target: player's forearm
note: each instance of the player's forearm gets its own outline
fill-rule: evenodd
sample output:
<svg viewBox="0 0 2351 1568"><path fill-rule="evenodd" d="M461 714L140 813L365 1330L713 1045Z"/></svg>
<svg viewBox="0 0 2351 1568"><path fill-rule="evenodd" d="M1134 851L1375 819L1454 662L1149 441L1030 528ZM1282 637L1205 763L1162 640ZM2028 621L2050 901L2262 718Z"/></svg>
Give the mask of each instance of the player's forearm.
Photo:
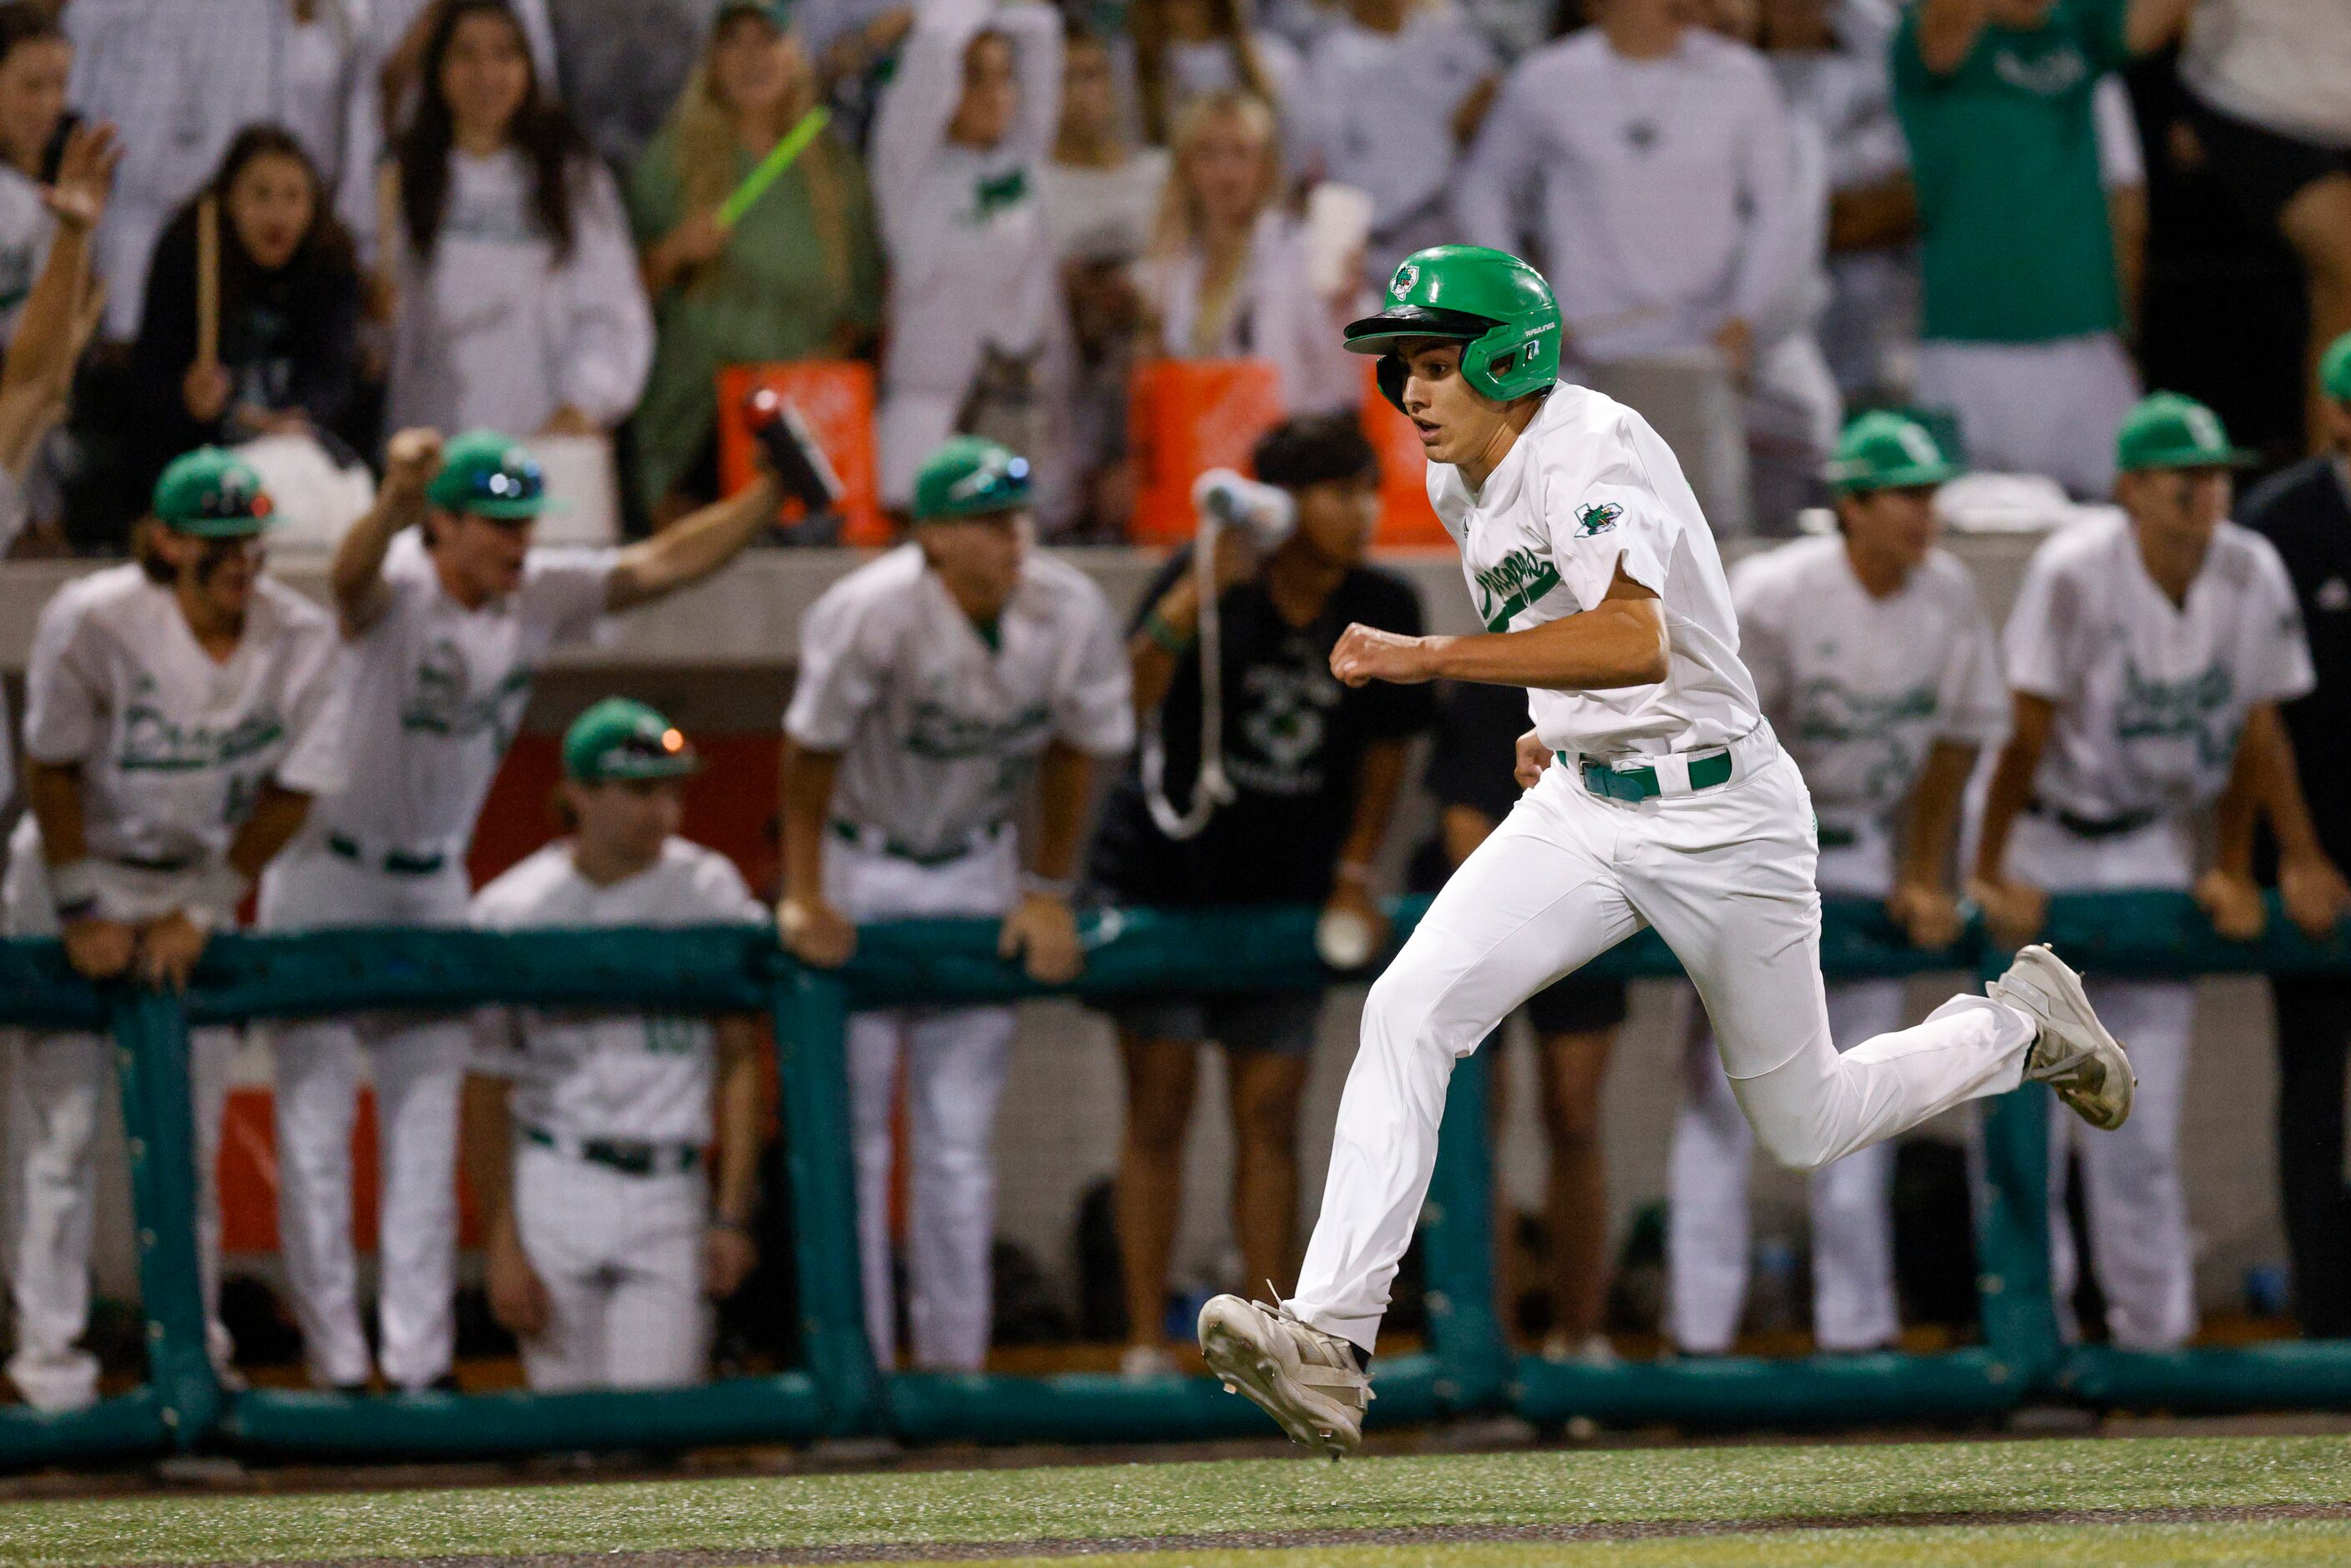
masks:
<svg viewBox="0 0 2351 1568"><path fill-rule="evenodd" d="M71 376L78 346L77 325L87 279L89 253L89 229L85 224L58 222L43 268L20 309L17 328L7 347L0 386L14 387L37 382L52 383L61 390Z"/></svg>
<svg viewBox="0 0 2351 1568"><path fill-rule="evenodd" d="M2145 249L2149 218L2147 193L2144 185L2116 187L2107 193L2106 200L2118 286L2126 325L2135 335L2139 322L2143 285Z"/></svg>
<svg viewBox="0 0 2351 1568"><path fill-rule="evenodd" d="M2199 0L2130 0L2125 22L2124 43L2132 55L2147 54L2167 45L2183 26Z"/></svg>
<svg viewBox="0 0 2351 1568"><path fill-rule="evenodd" d="M720 1073L716 1093L717 1157L712 1217L722 1225L748 1227L757 1210L762 1114L758 1026L748 1018L732 1017L717 1021Z"/></svg>
<svg viewBox="0 0 2351 1568"><path fill-rule="evenodd" d="M27 758L23 766L27 809L37 821L42 841L44 862L50 866L65 865L86 858L89 853L78 764L49 764Z"/></svg>
<svg viewBox="0 0 2351 1568"><path fill-rule="evenodd" d="M1043 881L1064 883L1074 877L1090 800L1094 762L1091 755L1059 740L1050 743L1040 761L1039 772L1040 807L1038 827L1029 859L1029 872Z"/></svg>
<svg viewBox="0 0 2351 1568"><path fill-rule="evenodd" d="M1189 572L1178 578L1160 598L1128 643L1134 706L1138 718L1149 716L1165 701L1177 674L1182 658L1196 641L1199 610L1198 587Z"/></svg>
<svg viewBox="0 0 2351 1568"><path fill-rule="evenodd" d="M2290 860L2325 854L2301 785L2292 738L2275 704L2263 703L2252 709L2241 747L2241 756L2252 755L2257 768L2256 798L2260 811L2266 815L2282 857Z"/></svg>
<svg viewBox="0 0 2351 1568"><path fill-rule="evenodd" d="M1550 690L1604 690L1660 683L1669 673L1669 647L1662 610L1655 599L1610 599L1586 612L1551 622L1522 632L1429 638L1430 673L1434 677Z"/></svg>
<svg viewBox="0 0 2351 1568"><path fill-rule="evenodd" d="M1898 880L1907 885L1948 887L1965 788L1976 760L1977 747L1940 740L1933 746L1907 805Z"/></svg>
<svg viewBox="0 0 2351 1568"><path fill-rule="evenodd" d="M622 552L608 584L607 608L617 612L655 600L709 576L732 560L776 515L781 497L772 478L763 475L739 493L700 508L672 528Z"/></svg>
<svg viewBox="0 0 2351 1568"><path fill-rule="evenodd" d="M809 749L787 738L781 765L779 826L786 895L802 901L821 901L825 837L841 754Z"/></svg>
<svg viewBox="0 0 2351 1568"><path fill-rule="evenodd" d="M1977 847L1975 874L1984 881L1996 882L2003 879L2008 838L2014 821L2030 803L2033 779L2039 765L2038 748L2026 749L2012 740L2001 754L1988 789Z"/></svg>
<svg viewBox="0 0 2351 1568"><path fill-rule="evenodd" d="M360 632L373 620L383 588L382 570L392 541L402 528L420 520L423 507L423 493L386 479L371 507L341 538L330 564L329 587L345 632Z"/></svg>
<svg viewBox="0 0 2351 1568"><path fill-rule="evenodd" d="M461 1124L461 1168L486 1232L510 1222L512 1199L512 1134L508 1105L511 1085L504 1079L468 1073L463 1089Z"/></svg>
<svg viewBox="0 0 2351 1568"><path fill-rule="evenodd" d="M1830 202L1828 246L1832 252L1874 249L1902 243L1914 235L1917 228L1917 208L1915 184L1906 173L1875 184L1834 193Z"/></svg>
<svg viewBox="0 0 2351 1568"><path fill-rule="evenodd" d="M1944 76L1957 70L1969 56L1990 18L1991 0L1921 0L1917 34L1917 49L1923 65L1932 73Z"/></svg>
<svg viewBox="0 0 2351 1568"><path fill-rule="evenodd" d="M288 790L272 782L263 785L253 810L233 841L225 857L230 868L248 883L257 879L262 871L302 827L313 800L309 794Z"/></svg>
<svg viewBox="0 0 2351 1568"><path fill-rule="evenodd" d="M1409 755L1409 743L1400 740L1381 740L1368 744L1358 765L1356 799L1349 831L1339 853L1339 868L1343 876L1350 866L1367 872L1382 852L1402 789Z"/></svg>

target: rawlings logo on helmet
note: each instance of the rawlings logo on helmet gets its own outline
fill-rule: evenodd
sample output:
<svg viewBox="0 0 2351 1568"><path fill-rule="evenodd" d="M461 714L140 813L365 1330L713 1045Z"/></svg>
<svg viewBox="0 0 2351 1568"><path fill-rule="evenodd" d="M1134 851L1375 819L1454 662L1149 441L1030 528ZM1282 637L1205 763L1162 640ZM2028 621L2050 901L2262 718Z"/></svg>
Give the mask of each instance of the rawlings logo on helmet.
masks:
<svg viewBox="0 0 2351 1568"><path fill-rule="evenodd" d="M1400 266L1392 281L1389 292L1392 298L1404 299L1416 284L1420 275L1419 267L1415 263L1407 262Z"/></svg>

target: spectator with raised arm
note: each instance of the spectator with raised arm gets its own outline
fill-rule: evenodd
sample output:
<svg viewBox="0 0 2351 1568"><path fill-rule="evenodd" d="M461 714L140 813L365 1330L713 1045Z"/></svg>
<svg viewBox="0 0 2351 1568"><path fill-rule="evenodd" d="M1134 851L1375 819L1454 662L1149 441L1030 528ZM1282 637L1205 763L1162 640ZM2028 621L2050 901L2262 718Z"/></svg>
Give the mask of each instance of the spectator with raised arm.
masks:
<svg viewBox="0 0 2351 1568"><path fill-rule="evenodd" d="M1153 145L1173 145L1186 110L1196 100L1217 94L1248 93L1262 100L1276 115L1284 162L1302 172L1310 153L1306 70L1297 48L1280 35L1257 25L1249 0L1137 0L1126 9L1126 31L1132 41L1134 89L1139 131Z"/></svg>
<svg viewBox="0 0 2351 1568"><path fill-rule="evenodd" d="M879 109L869 149L871 172L889 266L889 341L883 366L879 433L882 499L895 510L911 503L916 469L953 433L977 434L1028 454L1046 444L1047 359L1066 333L1040 195L1041 173L1057 135L1061 69L1061 24L1057 12L1039 0L935 0L920 12ZM1040 475L1050 494L1066 476Z"/></svg>
<svg viewBox="0 0 2351 1568"><path fill-rule="evenodd" d="M26 482L42 443L68 412L76 367L97 325L102 303L93 287L90 261L93 232L104 210L118 155L110 128L77 126L65 140L54 183L42 187L41 198L53 224L37 276L18 307L0 371L0 557L6 554L27 528L50 522L32 515Z"/></svg>
<svg viewBox="0 0 2351 1568"><path fill-rule="evenodd" d="M11 0L0 5L0 342L14 331L16 318L40 271L56 223L44 194L57 129L65 117L72 50L52 6L37 0Z"/></svg>
<svg viewBox="0 0 2351 1568"><path fill-rule="evenodd" d="M608 434L634 406L652 361L653 326L617 187L541 86L521 22L507 0L450 0L434 12L423 48L417 108L398 140L382 201L395 231L384 249L397 298L387 416L392 426L489 427L512 435Z"/></svg>
<svg viewBox="0 0 2351 1568"><path fill-rule="evenodd" d="M657 523L717 495L715 376L727 363L853 357L868 352L880 323L883 267L862 162L843 139L829 130L818 133L778 180L729 225L720 222L719 209L773 149L820 108L817 79L789 10L768 0L731 0L722 6L707 47L679 103L633 170L628 195L656 323L656 349L645 392L633 417L637 485Z"/></svg>
<svg viewBox="0 0 2351 1568"><path fill-rule="evenodd" d="M1919 402L1954 413L1972 466L2049 476L2077 496L2105 497L2114 481L2113 432L2137 397L2137 376L2124 345L2136 256L2117 246L2102 166L2096 101L2100 79L2168 40L2194 0L1924 0L1905 14L1893 44L1894 103L1909 145L1923 244L1923 336L1916 394Z"/></svg>

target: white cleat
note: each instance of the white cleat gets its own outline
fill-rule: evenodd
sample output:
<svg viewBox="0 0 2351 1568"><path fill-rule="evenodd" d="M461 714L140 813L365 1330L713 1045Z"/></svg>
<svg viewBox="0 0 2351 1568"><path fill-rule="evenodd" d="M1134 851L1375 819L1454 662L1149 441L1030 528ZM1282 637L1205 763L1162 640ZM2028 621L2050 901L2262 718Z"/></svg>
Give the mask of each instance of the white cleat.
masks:
<svg viewBox="0 0 2351 1568"><path fill-rule="evenodd" d="M2023 1071L2026 1082L2047 1082L2068 1106L2095 1128L2111 1131L2122 1125L2131 1113L2136 1081L2123 1046L2103 1027L2087 999L2080 976L2042 944L2022 947L2006 974L1987 988L1987 996L2027 1014L2039 1026Z"/></svg>
<svg viewBox="0 0 2351 1568"><path fill-rule="evenodd" d="M1302 1323L1285 1307L1276 1310L1228 1294L1212 1298L1202 1309L1197 1330L1204 1358L1228 1391L1242 1393L1267 1411L1294 1441L1336 1458L1355 1449L1361 1442L1363 1417L1373 1392L1348 1341Z"/></svg>

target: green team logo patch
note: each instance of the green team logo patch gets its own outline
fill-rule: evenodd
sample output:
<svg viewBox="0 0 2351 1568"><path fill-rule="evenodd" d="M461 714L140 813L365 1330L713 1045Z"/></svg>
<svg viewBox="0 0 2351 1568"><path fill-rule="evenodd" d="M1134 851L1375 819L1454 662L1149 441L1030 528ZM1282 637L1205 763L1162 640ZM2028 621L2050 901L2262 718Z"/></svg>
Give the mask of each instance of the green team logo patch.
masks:
<svg viewBox="0 0 2351 1568"><path fill-rule="evenodd" d="M1408 262L1400 267L1391 282L1389 292L1392 299L1404 300L1417 282L1420 275L1418 266Z"/></svg>
<svg viewBox="0 0 2351 1568"><path fill-rule="evenodd" d="M1507 632L1511 619L1559 586L1562 579L1555 564L1522 546L1509 552L1493 566L1474 573L1479 594L1479 615L1490 632Z"/></svg>
<svg viewBox="0 0 2351 1568"><path fill-rule="evenodd" d="M1577 538L1588 538L1611 530L1623 515L1623 507L1615 503L1603 502L1586 505L1577 512Z"/></svg>

